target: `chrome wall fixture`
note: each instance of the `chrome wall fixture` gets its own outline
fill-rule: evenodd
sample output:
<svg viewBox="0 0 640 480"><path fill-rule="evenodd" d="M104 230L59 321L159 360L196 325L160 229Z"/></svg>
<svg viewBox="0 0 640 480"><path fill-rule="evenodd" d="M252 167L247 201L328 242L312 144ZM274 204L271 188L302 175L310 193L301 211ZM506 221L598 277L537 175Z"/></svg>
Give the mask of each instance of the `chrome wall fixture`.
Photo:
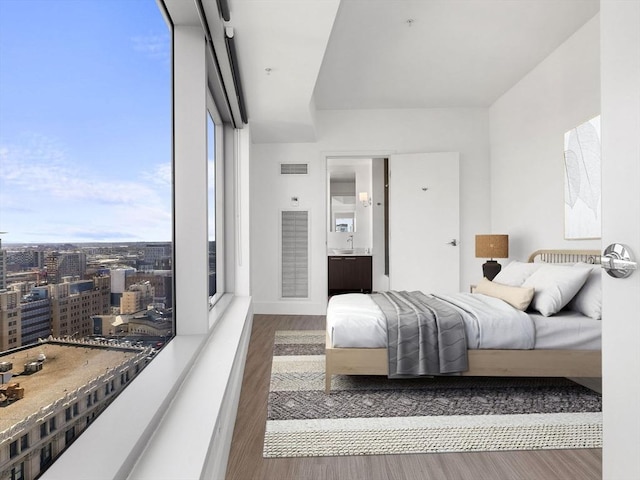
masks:
<svg viewBox="0 0 640 480"><path fill-rule="evenodd" d="M601 258L601 265L607 272L611 276L615 278L625 278L630 276L637 268L637 264L628 247L622 244L615 243L606 247Z"/></svg>

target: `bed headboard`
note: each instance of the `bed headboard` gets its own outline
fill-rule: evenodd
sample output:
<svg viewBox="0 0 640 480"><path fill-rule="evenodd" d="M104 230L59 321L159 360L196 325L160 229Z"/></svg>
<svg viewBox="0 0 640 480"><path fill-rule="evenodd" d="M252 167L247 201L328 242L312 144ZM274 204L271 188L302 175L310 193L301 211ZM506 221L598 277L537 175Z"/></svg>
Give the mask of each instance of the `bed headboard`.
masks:
<svg viewBox="0 0 640 480"><path fill-rule="evenodd" d="M573 263L582 262L592 264L601 264L601 254L599 250L580 250L558 249L542 249L534 252L529 256L528 261L530 263L536 262L551 263Z"/></svg>

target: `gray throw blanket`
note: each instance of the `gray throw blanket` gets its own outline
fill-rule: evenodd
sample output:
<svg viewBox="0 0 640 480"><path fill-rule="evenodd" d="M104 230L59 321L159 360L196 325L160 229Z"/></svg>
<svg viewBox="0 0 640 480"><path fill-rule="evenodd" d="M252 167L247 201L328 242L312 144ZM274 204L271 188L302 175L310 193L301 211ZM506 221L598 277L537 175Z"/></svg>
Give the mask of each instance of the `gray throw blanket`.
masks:
<svg viewBox="0 0 640 480"><path fill-rule="evenodd" d="M387 319L389 378L399 378L411 376L454 374L468 370L467 347L463 317L459 312L441 300L426 295L421 292L389 291L370 295L379 306Z"/></svg>

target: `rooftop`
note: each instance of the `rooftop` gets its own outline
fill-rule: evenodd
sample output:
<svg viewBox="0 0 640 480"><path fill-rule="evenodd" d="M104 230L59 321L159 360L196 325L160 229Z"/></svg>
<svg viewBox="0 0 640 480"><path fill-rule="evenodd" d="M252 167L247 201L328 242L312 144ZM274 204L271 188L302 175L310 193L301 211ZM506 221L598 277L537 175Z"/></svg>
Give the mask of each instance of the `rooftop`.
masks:
<svg viewBox="0 0 640 480"><path fill-rule="evenodd" d="M140 354L138 350L125 350L106 347L69 344L43 343L29 348L0 355L0 362L10 362L14 365L12 371L14 375L10 382L18 382L24 389L24 398L5 406L0 406L0 433L57 400L103 374L107 371ZM23 372L24 364L36 361L40 353L44 353L46 359L41 370L32 374L15 376Z"/></svg>

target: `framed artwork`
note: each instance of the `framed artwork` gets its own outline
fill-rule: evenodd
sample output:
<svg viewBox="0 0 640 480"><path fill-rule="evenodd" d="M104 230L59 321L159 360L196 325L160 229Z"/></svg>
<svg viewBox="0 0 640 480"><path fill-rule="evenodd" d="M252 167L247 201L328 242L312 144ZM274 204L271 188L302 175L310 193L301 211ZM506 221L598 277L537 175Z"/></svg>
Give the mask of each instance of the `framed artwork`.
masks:
<svg viewBox="0 0 640 480"><path fill-rule="evenodd" d="M586 239L601 238L601 138L600 115L564 133L564 198L565 220L565 239Z"/></svg>

